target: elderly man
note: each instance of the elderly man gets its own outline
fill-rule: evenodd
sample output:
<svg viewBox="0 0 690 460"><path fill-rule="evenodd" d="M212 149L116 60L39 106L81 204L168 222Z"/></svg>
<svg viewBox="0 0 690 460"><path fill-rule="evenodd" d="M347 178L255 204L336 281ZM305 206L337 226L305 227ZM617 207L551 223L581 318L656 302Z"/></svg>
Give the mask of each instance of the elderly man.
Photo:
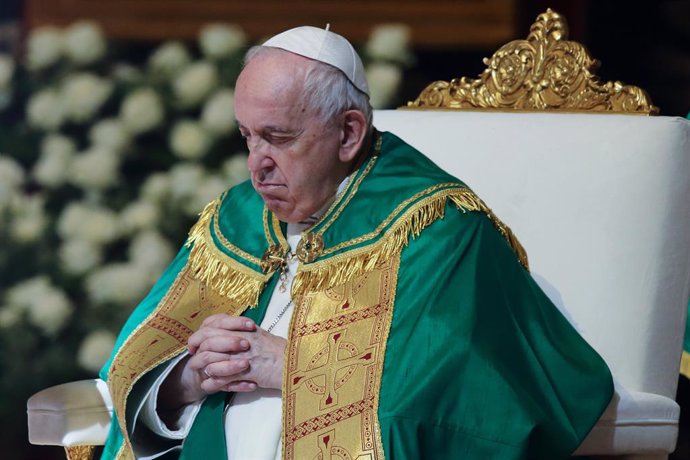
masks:
<svg viewBox="0 0 690 460"><path fill-rule="evenodd" d="M251 181L235 186L205 208L182 250L125 325L112 359L101 372L112 393L116 415L103 458L206 458L253 459L372 458L566 459L582 440L608 404L613 388L607 367L535 285L526 269L526 257L514 236L467 187L392 134L374 130L362 63L347 40L326 30L303 26L278 35L250 51L236 85L235 111L240 131L248 144Z"/></svg>

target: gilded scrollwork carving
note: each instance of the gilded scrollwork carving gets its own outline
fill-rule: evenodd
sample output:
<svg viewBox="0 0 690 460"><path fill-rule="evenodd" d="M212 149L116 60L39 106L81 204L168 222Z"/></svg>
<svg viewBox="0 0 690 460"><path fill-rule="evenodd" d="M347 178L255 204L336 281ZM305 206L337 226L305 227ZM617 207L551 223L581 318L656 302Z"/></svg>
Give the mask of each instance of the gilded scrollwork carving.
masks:
<svg viewBox="0 0 690 460"><path fill-rule="evenodd" d="M65 451L67 460L92 460L94 456L96 450L96 446L73 446L69 447L65 447Z"/></svg>
<svg viewBox="0 0 690 460"><path fill-rule="evenodd" d="M653 106L647 94L640 88L623 84L619 81L602 83L593 72L599 64L580 43L568 40L568 30L566 21L561 15L549 9L537 17L526 40L514 40L503 46L489 59L483 59L487 67L476 80L464 77L446 81L436 81L426 87L415 101L408 103L407 108L486 109L536 111L546 110L656 114L659 110Z"/></svg>

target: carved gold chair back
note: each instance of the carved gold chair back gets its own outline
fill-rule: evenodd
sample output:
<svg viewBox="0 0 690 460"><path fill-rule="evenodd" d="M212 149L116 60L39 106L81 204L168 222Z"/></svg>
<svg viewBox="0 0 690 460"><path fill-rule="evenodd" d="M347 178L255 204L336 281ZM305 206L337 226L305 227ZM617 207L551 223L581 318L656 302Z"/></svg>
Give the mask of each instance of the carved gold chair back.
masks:
<svg viewBox="0 0 690 460"><path fill-rule="evenodd" d="M659 113L658 107L653 106L647 93L639 87L626 85L618 81L601 83L594 72L599 66L599 62L591 57L586 48L580 43L568 40L568 28L565 18L549 8L545 13L540 14L531 28L527 39L510 41L488 58L483 59L487 68L475 79L465 77L455 78L450 81L436 81L428 85L414 101L408 102L406 109L440 109L530 111L597 112L654 115Z"/></svg>

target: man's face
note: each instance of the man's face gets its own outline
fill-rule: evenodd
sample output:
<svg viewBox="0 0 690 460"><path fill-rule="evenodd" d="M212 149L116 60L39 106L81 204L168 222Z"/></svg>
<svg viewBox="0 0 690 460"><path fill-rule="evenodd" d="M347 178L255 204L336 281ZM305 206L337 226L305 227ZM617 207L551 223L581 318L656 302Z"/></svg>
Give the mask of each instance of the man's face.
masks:
<svg viewBox="0 0 690 460"><path fill-rule="evenodd" d="M286 52L258 56L250 62L238 78L235 90L235 113L240 131L246 139L249 152L248 165L253 186L262 197L268 208L275 213L281 221L293 223L303 221L321 208L335 193L340 182L347 173L347 165L339 160L341 132L335 123L324 124L315 112L305 105L302 95L303 82L306 72L313 62L305 58Z"/></svg>

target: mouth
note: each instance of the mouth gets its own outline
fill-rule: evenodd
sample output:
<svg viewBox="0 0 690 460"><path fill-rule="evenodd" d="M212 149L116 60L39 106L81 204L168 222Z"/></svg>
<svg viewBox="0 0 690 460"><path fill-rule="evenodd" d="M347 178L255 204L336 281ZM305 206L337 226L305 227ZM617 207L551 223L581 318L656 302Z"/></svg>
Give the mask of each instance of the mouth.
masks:
<svg viewBox="0 0 690 460"><path fill-rule="evenodd" d="M254 181L254 187L256 192L260 194L265 203L280 201L284 200L285 194L286 186L285 184L266 181Z"/></svg>
<svg viewBox="0 0 690 460"><path fill-rule="evenodd" d="M255 187L256 191L261 194L271 194L275 193L284 188L286 188L284 184L277 183L263 182L256 182Z"/></svg>

